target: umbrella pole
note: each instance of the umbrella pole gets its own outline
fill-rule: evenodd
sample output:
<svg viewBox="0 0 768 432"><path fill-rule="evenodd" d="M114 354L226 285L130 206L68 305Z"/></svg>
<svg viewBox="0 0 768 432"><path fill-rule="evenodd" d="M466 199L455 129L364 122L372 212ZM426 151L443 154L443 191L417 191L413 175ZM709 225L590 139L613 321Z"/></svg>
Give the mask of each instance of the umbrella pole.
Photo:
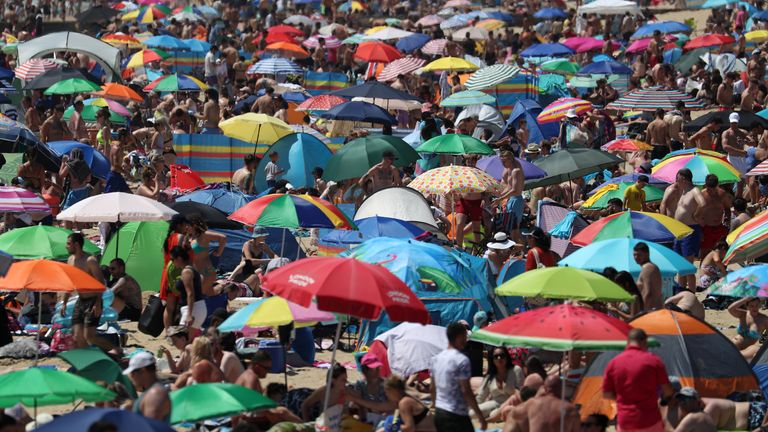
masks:
<svg viewBox="0 0 768 432"><path fill-rule="evenodd" d="M565 351L561 360L560 366L561 384L561 396L560 419L560 432L564 432L565 428L564 422L565 420L565 402L566 380L566 376L562 372L562 365L563 361L567 358Z"/></svg>
<svg viewBox="0 0 768 432"><path fill-rule="evenodd" d="M286 233L287 228L282 228L282 232L281 249L280 255L281 259L283 256L284 258L285 235L286 237L285 231Z"/></svg>
<svg viewBox="0 0 768 432"><path fill-rule="evenodd" d="M283 351L284 367L284 383L287 390L288 385L287 364L287 351L285 345L282 346Z"/></svg>
<svg viewBox="0 0 768 432"><path fill-rule="evenodd" d="M260 138L260 130L262 125L260 124L259 123L257 130L256 139L254 143L254 154L257 154L258 145L258 141Z"/></svg>
<svg viewBox="0 0 768 432"><path fill-rule="evenodd" d="M40 341L40 333L42 325L42 292L37 292L38 298L38 326L36 334L36 346L34 363L34 367L38 366L39 357ZM66 304L63 304L62 307L66 309Z"/></svg>
<svg viewBox="0 0 768 432"><path fill-rule="evenodd" d="M341 321L337 316L337 326L335 334L332 356L331 360L331 364L327 374L327 378L325 394L324 398L323 411L324 412L327 410L330 399L330 394L332 378L333 369L335 364L336 354L340 338L341 328Z"/></svg>

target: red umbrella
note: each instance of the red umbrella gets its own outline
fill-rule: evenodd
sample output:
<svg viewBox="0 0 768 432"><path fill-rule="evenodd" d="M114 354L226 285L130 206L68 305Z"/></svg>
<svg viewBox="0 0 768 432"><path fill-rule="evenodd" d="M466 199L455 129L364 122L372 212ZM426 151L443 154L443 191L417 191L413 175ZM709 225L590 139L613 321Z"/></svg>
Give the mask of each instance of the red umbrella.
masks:
<svg viewBox="0 0 768 432"><path fill-rule="evenodd" d="M293 44L299 43L289 34L285 33L267 33L266 40L267 44L271 44L279 42L287 42ZM253 39L252 43L257 44L260 42L263 36L264 35L260 34Z"/></svg>
<svg viewBox="0 0 768 432"><path fill-rule="evenodd" d="M337 105L348 102L346 99L338 96L327 94L319 95L308 99L301 103L296 109L296 111L325 111L329 110Z"/></svg>
<svg viewBox="0 0 768 432"><path fill-rule="evenodd" d="M170 165L170 184L169 189L176 190L183 192L190 191L206 185L204 181L200 176L185 165Z"/></svg>
<svg viewBox="0 0 768 432"><path fill-rule="evenodd" d="M287 34L293 36L302 36L305 34L300 30L295 27L283 24L280 25L269 27L268 34L276 34L280 33Z"/></svg>
<svg viewBox="0 0 768 432"><path fill-rule="evenodd" d="M700 48L714 47L722 45L731 44L735 42L735 40L732 36L720 34L710 34L702 36L690 40L684 45L684 49L689 50Z"/></svg>
<svg viewBox="0 0 768 432"><path fill-rule="evenodd" d="M369 42L364 42L360 44L355 52L354 58L366 62L388 63L403 57L401 54L395 47L382 42L373 41Z"/></svg>
<svg viewBox="0 0 768 432"><path fill-rule="evenodd" d="M425 324L429 322L429 315L424 305L416 296L407 285L385 268L350 258L328 257L314 257L300 260L273 271L266 275L263 284L264 288L272 293L307 308L315 299L319 310L350 315L364 319L377 320L384 310L393 322L405 321Z"/></svg>

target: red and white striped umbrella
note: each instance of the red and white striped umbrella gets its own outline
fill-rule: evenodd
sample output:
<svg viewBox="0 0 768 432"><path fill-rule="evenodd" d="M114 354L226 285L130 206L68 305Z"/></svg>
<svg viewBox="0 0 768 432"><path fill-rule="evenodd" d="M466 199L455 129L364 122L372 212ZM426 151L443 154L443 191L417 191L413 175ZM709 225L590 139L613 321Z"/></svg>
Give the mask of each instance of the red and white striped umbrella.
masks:
<svg viewBox="0 0 768 432"><path fill-rule="evenodd" d="M435 39L426 43L421 49L424 54L433 55L447 55L446 46L448 41L445 39Z"/></svg>
<svg viewBox="0 0 768 432"><path fill-rule="evenodd" d="M325 43L325 48L331 49L335 49L339 47L342 43L334 36L328 36L317 34L309 38L302 42L302 45L307 48L317 48L319 45L319 40L323 39Z"/></svg>
<svg viewBox="0 0 768 432"><path fill-rule="evenodd" d="M754 168L745 174L748 176L753 176L768 175L768 161L763 161Z"/></svg>
<svg viewBox="0 0 768 432"><path fill-rule="evenodd" d="M0 212L17 213L50 213L50 206L40 197L35 193L22 188L14 187L0 187Z"/></svg>
<svg viewBox="0 0 768 432"><path fill-rule="evenodd" d="M423 67L426 61L422 59L410 57L406 57L394 61L385 66L378 77L378 82L387 82L394 81L398 75L411 73Z"/></svg>
<svg viewBox="0 0 768 432"><path fill-rule="evenodd" d="M328 94L324 94L310 98L301 103L295 110L298 111L326 111L340 104L348 102L346 99L338 96Z"/></svg>
<svg viewBox="0 0 768 432"><path fill-rule="evenodd" d="M26 81L30 80L44 73L49 70L59 67L57 63L49 59L31 59L15 69L15 74L18 79Z"/></svg>

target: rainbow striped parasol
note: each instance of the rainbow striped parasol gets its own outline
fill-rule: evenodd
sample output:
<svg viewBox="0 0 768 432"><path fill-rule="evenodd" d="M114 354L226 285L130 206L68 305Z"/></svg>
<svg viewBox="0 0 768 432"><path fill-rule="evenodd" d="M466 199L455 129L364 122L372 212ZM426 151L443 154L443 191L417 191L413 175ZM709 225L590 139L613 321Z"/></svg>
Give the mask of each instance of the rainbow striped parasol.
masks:
<svg viewBox="0 0 768 432"><path fill-rule="evenodd" d="M731 232L726 238L729 248L723 260L725 263L745 261L768 253L768 210L760 213Z"/></svg>
<svg viewBox="0 0 768 432"><path fill-rule="evenodd" d="M172 74L158 78L143 88L144 91L174 92L183 91L203 91L209 87L198 79L188 75L176 74Z"/></svg>
<svg viewBox="0 0 768 432"><path fill-rule="evenodd" d="M307 195L270 194L252 201L229 216L230 219L251 226L291 228L291 229L306 228L322 228L352 230L357 230L356 225L339 209L327 201Z"/></svg>
<svg viewBox="0 0 768 432"><path fill-rule="evenodd" d="M575 98L565 97L556 100L543 109L537 117L537 121L542 124L556 122L561 120L569 110L574 109L579 116L593 108L591 103L585 100Z"/></svg>
<svg viewBox="0 0 768 432"><path fill-rule="evenodd" d="M740 181L742 174L726 160L716 157L699 154L689 153L669 158L658 163L653 169L652 174L656 177L664 181L671 183L675 181L677 174L681 169L686 168L690 169L693 174L693 185L704 185L707 174L715 174L721 184L732 183L736 183Z"/></svg>

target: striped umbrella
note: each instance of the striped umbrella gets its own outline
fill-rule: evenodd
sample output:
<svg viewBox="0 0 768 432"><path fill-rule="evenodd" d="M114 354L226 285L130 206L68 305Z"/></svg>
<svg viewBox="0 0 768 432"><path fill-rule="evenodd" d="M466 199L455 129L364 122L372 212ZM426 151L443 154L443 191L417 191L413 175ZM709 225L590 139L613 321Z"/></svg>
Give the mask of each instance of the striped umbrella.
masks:
<svg viewBox="0 0 768 432"><path fill-rule="evenodd" d="M447 46L447 39L435 39L428 42L423 46L421 50L424 54L437 56L442 55L447 55L446 44Z"/></svg>
<svg viewBox="0 0 768 432"><path fill-rule="evenodd" d="M114 33L102 37L101 40L112 45L119 46L124 46L130 48L138 48L142 46L141 42L133 36L121 33Z"/></svg>
<svg viewBox="0 0 768 432"><path fill-rule="evenodd" d="M50 213L50 206L44 200L34 193L25 189L16 187L8 187L4 186L0 188L0 212L15 213Z"/></svg>
<svg viewBox="0 0 768 432"><path fill-rule="evenodd" d="M751 176L768 175L768 161L763 161L754 168L745 174L748 176Z"/></svg>
<svg viewBox="0 0 768 432"><path fill-rule="evenodd" d="M313 49L319 47L319 42L322 38L325 48L330 49L335 49L341 46L343 43L334 36L326 36L317 34L301 42L304 47Z"/></svg>
<svg viewBox="0 0 768 432"><path fill-rule="evenodd" d="M308 99L300 104L296 109L296 111L326 111L340 104L347 102L347 100L341 97L329 94L322 95L319 95Z"/></svg>
<svg viewBox="0 0 768 432"><path fill-rule="evenodd" d="M574 109L578 115L580 115L592 109L592 105L590 102L580 99L567 97L565 98L560 98L545 107L537 117L537 121L542 124L547 123L557 122L561 120L569 110Z"/></svg>
<svg viewBox="0 0 768 432"><path fill-rule="evenodd" d="M496 98L481 91L473 90L468 90L455 93L444 99L440 102L440 106L445 107L459 107L482 104L493 104L496 100Z"/></svg>
<svg viewBox="0 0 768 432"><path fill-rule="evenodd" d="M310 326L320 321L326 321L334 319L334 315L328 312L319 311L314 303L307 308L288 301L280 297L275 296L260 299L239 310L223 322L218 328L222 332L236 331L241 332L254 331L259 328L280 326L296 322L296 328Z"/></svg>
<svg viewBox="0 0 768 432"><path fill-rule="evenodd" d="M428 15L419 19L416 23L417 26L420 25L423 27L426 27L438 25L444 21L444 19L437 15Z"/></svg>
<svg viewBox="0 0 768 432"><path fill-rule="evenodd" d="M741 173L726 160L719 158L698 154L690 153L677 156L661 161L654 167L652 172L655 177L672 184L675 181L678 171L684 168L690 169L693 174L693 185L704 185L706 176L710 174L715 174L721 184L736 183L741 180Z"/></svg>
<svg viewBox="0 0 768 432"><path fill-rule="evenodd" d="M60 67L57 63L49 59L31 59L15 69L15 76L21 80L26 81L30 80L44 73L49 70Z"/></svg>
<svg viewBox="0 0 768 432"><path fill-rule="evenodd" d="M406 75L415 71L421 68L426 64L425 60L413 57L406 57L394 61L386 65L382 71L379 74L377 78L379 82L388 82L393 81L400 75Z"/></svg>
<svg viewBox="0 0 768 432"><path fill-rule="evenodd" d="M601 150L606 151L625 151L629 152L640 151L649 151L653 149L651 145L641 141L632 139L624 138L616 139L609 142L602 146L601 145Z"/></svg>
<svg viewBox="0 0 768 432"><path fill-rule="evenodd" d="M303 70L301 67L285 58L273 57L258 62L249 67L247 71L248 74L268 74L272 75L281 74L302 74Z"/></svg>
<svg viewBox="0 0 768 432"><path fill-rule="evenodd" d="M494 65L483 68L473 73L469 78L465 84L468 90L479 90L490 89L515 77L520 71L518 67L513 65L499 64Z"/></svg>
<svg viewBox="0 0 768 432"><path fill-rule="evenodd" d="M618 238L631 238L660 243L668 243L691 234L693 229L670 217L656 213L632 211L626 211L617 213L601 219L591 224L570 239L572 243L579 246L585 246L597 241Z"/></svg>
<svg viewBox="0 0 768 432"><path fill-rule="evenodd" d="M354 223L340 210L329 202L309 195L298 195L270 194L254 200L234 212L229 219L251 226L291 228L295 229L302 228L323 228L353 230L357 229Z"/></svg>
<svg viewBox="0 0 768 432"><path fill-rule="evenodd" d="M659 87L649 89L641 89L635 90L621 97L617 100L607 105L606 109L613 110L626 111L630 110L639 111L654 111L659 108L666 110L670 110L674 109L678 101L684 101L686 110L700 110L705 108L704 102L678 90L668 89L663 89Z"/></svg>
<svg viewBox="0 0 768 432"><path fill-rule="evenodd" d="M142 67L149 63L162 61L168 58L169 54L159 49L144 49L132 55L125 67L133 69Z"/></svg>
<svg viewBox="0 0 768 432"><path fill-rule="evenodd" d="M723 260L725 263L746 261L763 255L768 253L768 210L760 213L737 228L728 235L726 239L730 246Z"/></svg>

